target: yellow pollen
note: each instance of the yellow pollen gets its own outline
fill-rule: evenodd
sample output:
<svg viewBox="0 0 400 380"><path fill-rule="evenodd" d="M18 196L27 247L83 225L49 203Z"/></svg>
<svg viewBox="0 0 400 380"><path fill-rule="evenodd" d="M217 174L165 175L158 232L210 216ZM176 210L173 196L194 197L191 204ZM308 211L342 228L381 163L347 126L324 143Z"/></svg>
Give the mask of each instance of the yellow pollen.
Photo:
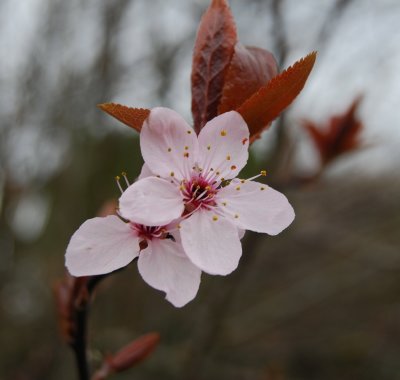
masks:
<svg viewBox="0 0 400 380"><path fill-rule="evenodd" d="M261 191L265 190L265 187L261 187L260 190L263 190Z"/></svg>
<svg viewBox="0 0 400 380"><path fill-rule="evenodd" d="M221 174L220 173L218 170L216 173L217 176Z"/></svg>
<svg viewBox="0 0 400 380"><path fill-rule="evenodd" d="M174 173L175 172L171 171L170 176L173 177L174 177Z"/></svg>
<svg viewBox="0 0 400 380"><path fill-rule="evenodd" d="M227 134L226 130L221 130L220 134L222 135L220 136L226 136Z"/></svg>
<svg viewBox="0 0 400 380"><path fill-rule="evenodd" d="M231 160L231 156L229 155L227 155L226 158L227 160Z"/></svg>
<svg viewBox="0 0 400 380"><path fill-rule="evenodd" d="M187 150L190 148L187 146L185 146L184 149Z"/></svg>
<svg viewBox="0 0 400 380"><path fill-rule="evenodd" d="M190 134L193 132L190 130L188 130L187 133Z"/></svg>
<svg viewBox="0 0 400 380"><path fill-rule="evenodd" d="M226 202L222 202L222 205L225 206L228 204Z"/></svg>
<svg viewBox="0 0 400 380"><path fill-rule="evenodd" d="M267 173L266 170L261 170L263 171L260 171L261 176L266 176Z"/></svg>
<svg viewBox="0 0 400 380"><path fill-rule="evenodd" d="M213 216L212 220L213 218L213 221L217 221L218 219L218 217L217 216Z"/></svg>
<svg viewBox="0 0 400 380"><path fill-rule="evenodd" d="M241 181L242 184L246 182L245 181L243 178Z"/></svg>
<svg viewBox="0 0 400 380"><path fill-rule="evenodd" d="M121 173L122 176L126 176L128 174L124 171L122 172Z"/></svg>
<svg viewBox="0 0 400 380"><path fill-rule="evenodd" d="M206 185L205 190L210 191L211 189L211 187L209 186L207 186Z"/></svg>
<svg viewBox="0 0 400 380"><path fill-rule="evenodd" d="M236 189L238 192L240 190L240 186L237 186Z"/></svg>
<svg viewBox="0 0 400 380"><path fill-rule="evenodd" d="M181 185L180 188L181 192L182 191L186 188L185 187Z"/></svg>
<svg viewBox="0 0 400 380"><path fill-rule="evenodd" d="M210 150L211 149L211 145L208 145L207 148L207 150Z"/></svg>
<svg viewBox="0 0 400 380"><path fill-rule="evenodd" d="M237 167L234 165L232 165L231 168L231 170L235 170Z"/></svg>
<svg viewBox="0 0 400 380"><path fill-rule="evenodd" d="M236 218L239 218L239 216L240 215L236 214L235 213L234 218L238 219Z"/></svg>
<svg viewBox="0 0 400 380"><path fill-rule="evenodd" d="M119 176L115 176L115 180L118 181L120 180L120 177Z"/></svg>
<svg viewBox="0 0 400 380"><path fill-rule="evenodd" d="M189 153L187 152L186 152L182 155L187 158L189 157Z"/></svg>
<svg viewBox="0 0 400 380"><path fill-rule="evenodd" d="M171 152L172 150L173 149L169 147L168 150L168 152Z"/></svg>
<svg viewBox="0 0 400 380"><path fill-rule="evenodd" d="M180 223L179 225L178 223L177 228L180 229L181 227Z"/></svg>
<svg viewBox="0 0 400 380"><path fill-rule="evenodd" d="M225 181L225 177L224 179L222 176L221 181Z"/></svg>

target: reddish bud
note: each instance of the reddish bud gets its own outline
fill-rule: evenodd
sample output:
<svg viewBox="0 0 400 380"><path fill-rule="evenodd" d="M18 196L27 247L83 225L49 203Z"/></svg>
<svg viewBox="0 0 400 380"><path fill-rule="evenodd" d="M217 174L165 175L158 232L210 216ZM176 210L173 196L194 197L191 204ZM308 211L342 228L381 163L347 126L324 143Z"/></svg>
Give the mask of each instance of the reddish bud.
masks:
<svg viewBox="0 0 400 380"><path fill-rule="evenodd" d="M59 320L59 325L61 336L66 343L72 345L75 339L76 327L75 319L76 315L75 311L83 307L87 304L89 297L87 286L88 277L83 277L75 278L66 273L64 279L55 284L54 289L56 304Z"/></svg>
<svg viewBox="0 0 400 380"><path fill-rule="evenodd" d="M124 347L113 355L106 356L102 366L93 376L93 380L102 380L108 377L110 374L124 371L136 365L148 357L154 350L159 343L160 337L158 333L153 332L148 334L147 334L140 337Z"/></svg>
<svg viewBox="0 0 400 380"><path fill-rule="evenodd" d="M303 125L309 134L318 150L321 160L323 166L326 165L342 154L352 151L360 147L360 135L364 127L362 122L356 117L356 112L363 97L359 96L353 102L347 110L342 114L332 116L326 124L327 125L319 126L310 121L304 121Z"/></svg>

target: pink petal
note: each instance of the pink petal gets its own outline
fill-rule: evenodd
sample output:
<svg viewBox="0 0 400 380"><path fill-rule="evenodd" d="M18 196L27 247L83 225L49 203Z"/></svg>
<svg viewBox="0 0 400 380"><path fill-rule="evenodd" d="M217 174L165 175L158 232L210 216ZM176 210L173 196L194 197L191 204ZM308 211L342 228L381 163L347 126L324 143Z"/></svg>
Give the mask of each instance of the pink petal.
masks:
<svg viewBox="0 0 400 380"><path fill-rule="evenodd" d="M181 223L181 235L182 245L186 254L193 263L198 267L209 274L226 275L232 272L237 266L242 253L242 250L237 227L226 218L214 215L212 211L199 210ZM214 220L216 216L217 220Z"/></svg>
<svg viewBox="0 0 400 380"><path fill-rule="evenodd" d="M234 180L227 186L221 189L217 195L217 202L224 214L228 217L240 228L251 230L258 232L267 233L271 235L276 235L291 224L295 215L292 207L284 195L268 186L254 181L246 181L242 183L238 180Z"/></svg>
<svg viewBox="0 0 400 380"><path fill-rule="evenodd" d="M182 215L184 207L182 196L177 185L172 184L166 180L154 177L147 177L136 182L127 188L120 198L120 212L123 217L131 221L149 226L163 226Z"/></svg>
<svg viewBox="0 0 400 380"><path fill-rule="evenodd" d="M122 222L118 217L112 215L102 218L97 217L86 221L80 227L73 235L67 248L66 255L66 266L71 274L75 276L82 276L97 275L111 272L127 265L138 256L139 250L139 240L127 223Z"/></svg>
<svg viewBox="0 0 400 380"><path fill-rule="evenodd" d="M166 293L166 299L172 303L175 307L182 307L195 297L199 289L201 272L185 255L180 244L176 243L169 239L154 239L148 242L148 247L140 252L138 263L139 271L144 280L151 286Z"/></svg>
<svg viewBox="0 0 400 380"><path fill-rule="evenodd" d="M152 109L148 118L145 122L141 130L140 139L141 150L144 160L152 172L157 174L164 178L172 176L179 180L188 177L197 158L198 150L198 144L196 135L193 130L179 114L172 110L160 107Z"/></svg>
<svg viewBox="0 0 400 380"><path fill-rule="evenodd" d="M142 167L141 172L138 177L138 180L146 178L151 176L155 176L155 175L150 169L146 163L144 163Z"/></svg>
<svg viewBox="0 0 400 380"><path fill-rule="evenodd" d="M230 179L235 177L245 165L248 159L249 130L243 118L236 111L231 111L220 115L208 122L201 131L198 138L199 142L199 166L207 172L212 168L216 172L220 172L220 176L226 179Z"/></svg>

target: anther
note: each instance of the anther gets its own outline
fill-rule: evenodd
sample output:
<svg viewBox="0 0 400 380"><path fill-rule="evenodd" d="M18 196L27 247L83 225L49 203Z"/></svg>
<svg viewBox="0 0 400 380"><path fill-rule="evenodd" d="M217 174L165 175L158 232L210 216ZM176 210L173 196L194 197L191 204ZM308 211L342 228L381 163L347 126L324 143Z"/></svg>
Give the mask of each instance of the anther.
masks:
<svg viewBox="0 0 400 380"><path fill-rule="evenodd" d="M190 134L193 132L190 130L188 130L187 133Z"/></svg>
<svg viewBox="0 0 400 380"><path fill-rule="evenodd" d="M187 150L190 148L187 146L185 146L184 149Z"/></svg>
<svg viewBox="0 0 400 380"><path fill-rule="evenodd" d="M232 165L231 168L231 170L235 170L237 167L234 165Z"/></svg>
<svg viewBox="0 0 400 380"><path fill-rule="evenodd" d="M243 178L240 182L243 184L246 182Z"/></svg>
<svg viewBox="0 0 400 380"><path fill-rule="evenodd" d="M234 218L238 219L236 218L239 218L239 216L240 215L236 214L235 213Z"/></svg>
<svg viewBox="0 0 400 380"><path fill-rule="evenodd" d="M174 173L175 172L171 171L170 176L173 177L174 177Z"/></svg>
<svg viewBox="0 0 400 380"><path fill-rule="evenodd" d="M228 204L226 202L222 202L222 205L225 206Z"/></svg>
<svg viewBox="0 0 400 380"><path fill-rule="evenodd" d="M248 138L244 138L242 141L242 144L245 145L248 140Z"/></svg>
<svg viewBox="0 0 400 380"><path fill-rule="evenodd" d="M115 176L115 179L118 187L122 195L123 191L122 187L121 185L119 181L120 181L120 177L119 176Z"/></svg>
<svg viewBox="0 0 400 380"><path fill-rule="evenodd" d="M211 149L211 145L208 145L207 148L207 150L210 150Z"/></svg>
<svg viewBox="0 0 400 380"><path fill-rule="evenodd" d="M125 182L128 187L130 186L130 184L127 177L127 174L124 170L121 174L124 178Z"/></svg>
<svg viewBox="0 0 400 380"><path fill-rule="evenodd" d="M240 186L237 186L236 189L238 192L240 190Z"/></svg>
<svg viewBox="0 0 400 380"><path fill-rule="evenodd" d="M260 187L260 190L263 190L261 191L265 190L265 187Z"/></svg>
<svg viewBox="0 0 400 380"><path fill-rule="evenodd" d="M227 155L226 158L228 161L231 160L231 156L229 155Z"/></svg>
<svg viewBox="0 0 400 380"><path fill-rule="evenodd" d="M220 136L226 136L227 134L226 130L221 130L220 134L222 135Z"/></svg>
<svg viewBox="0 0 400 380"><path fill-rule="evenodd" d="M184 152L183 156L187 158L189 157L189 153L188 152Z"/></svg>
<svg viewBox="0 0 400 380"><path fill-rule="evenodd" d="M213 221L217 221L218 219L218 217L217 216L213 216L212 220L213 218Z"/></svg>
<svg viewBox="0 0 400 380"><path fill-rule="evenodd" d="M173 149L169 147L168 150L168 152L171 152L172 150Z"/></svg>
<svg viewBox="0 0 400 380"><path fill-rule="evenodd" d="M267 174L266 170L261 170L263 171L260 171L261 176L266 176Z"/></svg>

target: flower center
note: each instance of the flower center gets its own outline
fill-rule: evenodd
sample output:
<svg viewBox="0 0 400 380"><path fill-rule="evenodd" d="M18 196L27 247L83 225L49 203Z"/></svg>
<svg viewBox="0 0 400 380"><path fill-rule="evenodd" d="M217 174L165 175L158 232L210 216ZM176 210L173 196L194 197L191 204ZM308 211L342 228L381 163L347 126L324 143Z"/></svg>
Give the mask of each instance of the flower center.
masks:
<svg viewBox="0 0 400 380"><path fill-rule="evenodd" d="M162 238L166 237L167 233L167 232L164 226L147 226L140 224L135 223L130 221L130 225L132 229L133 230L137 233L139 237L145 240L151 240L154 238Z"/></svg>
<svg viewBox="0 0 400 380"><path fill-rule="evenodd" d="M185 207L186 211L191 212L198 208L210 209L211 207L216 205L214 198L218 190L218 182L210 180L203 176L202 173L199 174L195 173L188 182L184 180L180 188L184 198Z"/></svg>

